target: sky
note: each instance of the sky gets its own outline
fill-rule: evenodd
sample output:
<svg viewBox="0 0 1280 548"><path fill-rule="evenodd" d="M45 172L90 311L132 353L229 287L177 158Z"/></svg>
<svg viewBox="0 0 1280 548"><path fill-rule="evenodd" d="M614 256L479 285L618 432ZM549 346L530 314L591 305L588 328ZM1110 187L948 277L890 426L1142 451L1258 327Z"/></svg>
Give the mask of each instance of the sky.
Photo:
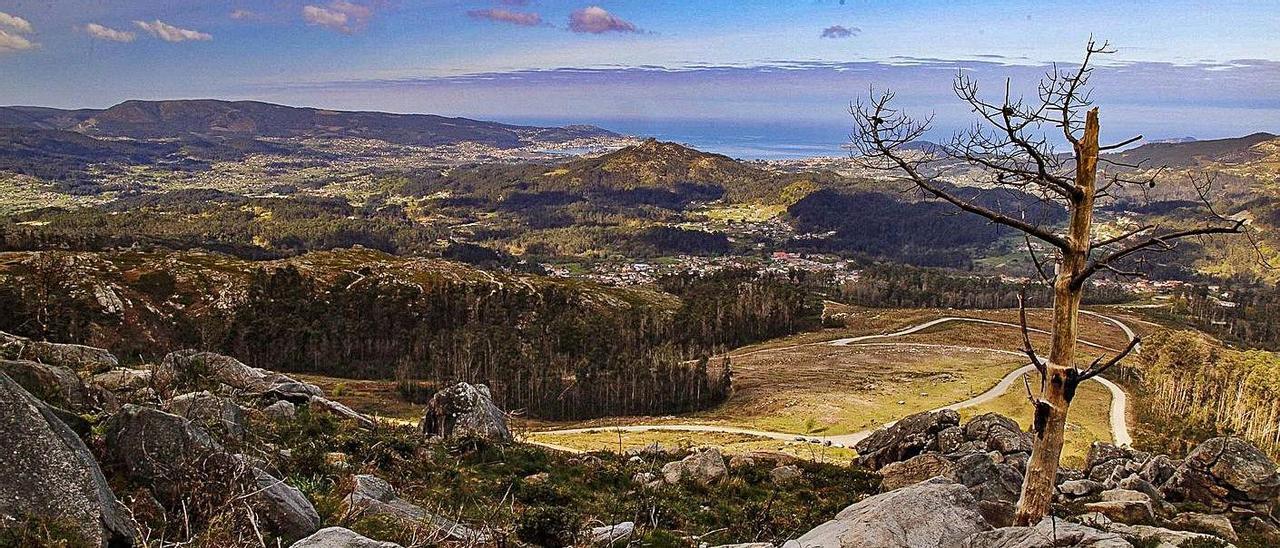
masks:
<svg viewBox="0 0 1280 548"><path fill-rule="evenodd" d="M1033 91L1035 81L1055 63L1077 63L1090 34L1116 46L1094 77L1096 103L1103 109L1103 135L1141 133L1153 138L1238 136L1256 131L1280 131L1280 2L1105 1L829 0L685 0L0 0L0 104L103 108L128 99L220 98L261 100L300 106L441 114L520 123L592 123L620 131L674 137L749 153L754 143L816 151L838 145L848 131L847 105L873 88L896 90L902 107L934 118L938 136L963 127L971 118L951 92L950 80L964 70L995 94L1009 77L1015 90Z"/></svg>

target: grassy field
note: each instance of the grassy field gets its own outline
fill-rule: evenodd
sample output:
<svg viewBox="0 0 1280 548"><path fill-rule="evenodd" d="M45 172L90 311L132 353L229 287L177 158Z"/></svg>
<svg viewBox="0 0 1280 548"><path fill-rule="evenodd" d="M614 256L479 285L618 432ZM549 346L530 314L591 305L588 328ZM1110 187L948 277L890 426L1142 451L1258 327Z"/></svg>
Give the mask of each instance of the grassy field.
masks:
<svg viewBox="0 0 1280 548"><path fill-rule="evenodd" d="M756 451L780 451L809 461L839 464L846 464L856 455L851 449L832 447L809 443L772 440L742 434L703 432L657 431L627 432L602 428L588 432L564 434L549 434L529 433L524 436L524 440L584 451L599 451L626 452L640 449L655 443L666 449L685 450L701 446L716 446L727 454L738 454Z"/></svg>
<svg viewBox="0 0 1280 548"><path fill-rule="evenodd" d="M839 338L896 331L942 316L974 317L1017 323L1017 311L894 310L847 307L845 327L804 333L733 351L734 392L729 401L711 410L678 416L610 418L574 423L550 423L533 420L516 420L518 431L598 426L600 431L576 434L529 434L531 440L583 450L636 448L655 442L674 448L714 444L732 452L769 449L798 453L807 458L842 459L852 456L850 451L828 448L820 455L810 454L821 446L762 439L739 434L657 431L622 433L607 430L611 424L714 424L814 436L831 436L871 429L904 416L958 402L986 391L1010 371L1027 363L1025 358L981 349L1020 350L1021 332L1015 327L957 322L947 323L907 336L872 340L850 346L832 346L823 343ZM400 401L391 382L344 380L302 375L357 410L395 419L418 420L422 406ZM1110 394L1098 383L1085 383L1072 408L1064 461L1078 464L1093 440L1111 440L1108 422ZM1020 384L990 403L960 411L964 419L992 410L1012 417L1027 426L1031 412ZM1090 316L1080 317L1082 338L1109 348L1122 348L1127 342L1120 328ZM1029 325L1043 329L1049 328L1048 311L1029 311ZM1083 344L1078 348L1082 361L1088 361L1102 350ZM1047 355L1048 336L1035 334L1032 341ZM1146 326L1130 321L1130 325L1142 332Z"/></svg>
<svg viewBox="0 0 1280 548"><path fill-rule="evenodd" d="M709 411L692 415L691 420L708 421L765 430L814 435L838 435L874 428L907 415L961 401L986 391L1010 371L1024 364L1021 358L978 350L905 346L874 345L842 347L826 345L811 345L758 353L734 360L734 394L726 404Z"/></svg>

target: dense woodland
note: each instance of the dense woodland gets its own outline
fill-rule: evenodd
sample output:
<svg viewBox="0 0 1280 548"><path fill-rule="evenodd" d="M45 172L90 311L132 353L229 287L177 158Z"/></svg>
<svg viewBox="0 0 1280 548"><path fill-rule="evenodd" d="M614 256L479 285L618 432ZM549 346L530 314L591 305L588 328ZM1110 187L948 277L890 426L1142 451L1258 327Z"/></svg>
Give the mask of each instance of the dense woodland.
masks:
<svg viewBox="0 0 1280 548"><path fill-rule="evenodd" d="M921 268L891 263L871 265L861 270L858 279L841 284L836 292L841 302L873 307L904 308L947 308L972 309L1017 308L1020 294L1025 291L1027 307L1046 307L1052 305L1052 290L1046 284L1021 282L990 275L968 274L945 270ZM1113 304L1132 300L1134 296L1116 285L1092 285L1085 294L1086 304Z"/></svg>
<svg viewBox="0 0 1280 548"><path fill-rule="evenodd" d="M1164 312L1156 310L1156 314L1167 314L1170 318L1187 324L1226 340L1249 347L1280 350L1280 289L1273 285L1251 284L1212 286L1197 284L1183 287L1173 295L1171 308Z"/></svg>
<svg viewBox="0 0 1280 548"><path fill-rule="evenodd" d="M1260 350L1240 351L1222 348L1193 331L1159 333L1144 341L1142 350L1128 365L1128 373L1138 379L1142 391L1141 404L1136 407L1144 422L1160 425L1146 442L1157 448L1186 450L1205 438L1221 435L1237 435L1246 438L1273 455L1280 455L1280 389L1280 355Z"/></svg>
<svg viewBox="0 0 1280 548"><path fill-rule="evenodd" d="M154 360L173 348L195 347L216 350L263 368L361 378L397 379L431 386L458 380L488 383L502 406L546 418L582 418L613 414L665 414L700 408L722 401L731 389L729 363L711 358L727 347L791 333L812 321L813 313L789 278L757 278L753 273L727 272L699 279L668 280L674 295L655 291L611 289L529 276L493 276L456 266L417 270L421 265L367 252L339 252L319 263L275 262L265 266L225 259L204 271L230 273L234 277L203 279L166 255L129 254L104 265L82 255L34 254L25 263L9 265L0 288L0 305L10 312L0 319L0 329L42 339L98 344L131 359ZM103 288L110 289L124 303L121 311L104 305ZM96 271L88 280L83 271Z"/></svg>

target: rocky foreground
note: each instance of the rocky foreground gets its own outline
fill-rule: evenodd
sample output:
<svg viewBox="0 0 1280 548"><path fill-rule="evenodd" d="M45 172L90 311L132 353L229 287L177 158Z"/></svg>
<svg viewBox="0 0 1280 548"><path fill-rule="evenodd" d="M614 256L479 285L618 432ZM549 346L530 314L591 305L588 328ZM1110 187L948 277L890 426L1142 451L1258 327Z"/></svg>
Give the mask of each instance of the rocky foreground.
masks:
<svg viewBox="0 0 1280 548"><path fill-rule="evenodd" d="M859 458L849 467L818 467L779 453L761 452L727 458L713 447L677 455L655 446L612 464L604 456L572 459L569 469L556 468L545 451L520 448L485 386L459 384L440 391L425 405L417 438L454 441L429 448L334 400L315 385L208 352L179 351L143 368L124 368L109 352L86 346L40 342L0 333L0 430L6 474L0 477L0 544L122 547L187 545L337 547L666 544L719 545L727 538L687 530L727 517L739 542L782 538L784 547L963 547L967 548L1280 546L1277 516L1280 482L1276 463L1246 441L1229 437L1209 439L1181 459L1095 443L1083 469L1060 472L1056 514L1033 527L1010 527L1032 439L1012 420L992 413L964 423L951 411L917 414L873 434L857 446ZM448 479L477 473L454 464L477 459L477 469L498 468L496 481L531 510L501 525L502 503L493 509L491 522L459 519L442 505L425 505L421 482L431 478L465 492L474 484ZM574 497L617 498L629 521L584 523L569 516ZM829 506L831 500L847 501L817 516L796 516ZM600 493L571 494L571 485ZM658 532L662 527L688 531L680 535ZM499 447L495 461L482 447ZM768 541L736 546L777 546ZM443 499L457 493L435 491Z"/></svg>

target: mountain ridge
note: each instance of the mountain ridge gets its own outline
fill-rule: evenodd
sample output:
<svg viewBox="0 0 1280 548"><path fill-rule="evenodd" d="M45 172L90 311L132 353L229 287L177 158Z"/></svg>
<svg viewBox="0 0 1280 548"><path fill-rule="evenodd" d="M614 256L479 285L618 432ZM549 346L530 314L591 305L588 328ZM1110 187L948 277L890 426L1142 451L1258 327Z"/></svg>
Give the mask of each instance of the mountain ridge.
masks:
<svg viewBox="0 0 1280 548"><path fill-rule="evenodd" d="M71 131L95 137L118 137L140 139L161 139L182 138L194 135L293 138L358 138L377 139L400 145L436 146L475 141L500 148L516 148L534 142L563 142L581 138L619 136L596 126L578 125L562 127L525 126L432 114L403 114L374 111L349 111L284 105L258 101L228 101L213 99L183 99L159 101L128 100L104 109L62 109L28 106L0 106L0 127L12 127Z"/></svg>

